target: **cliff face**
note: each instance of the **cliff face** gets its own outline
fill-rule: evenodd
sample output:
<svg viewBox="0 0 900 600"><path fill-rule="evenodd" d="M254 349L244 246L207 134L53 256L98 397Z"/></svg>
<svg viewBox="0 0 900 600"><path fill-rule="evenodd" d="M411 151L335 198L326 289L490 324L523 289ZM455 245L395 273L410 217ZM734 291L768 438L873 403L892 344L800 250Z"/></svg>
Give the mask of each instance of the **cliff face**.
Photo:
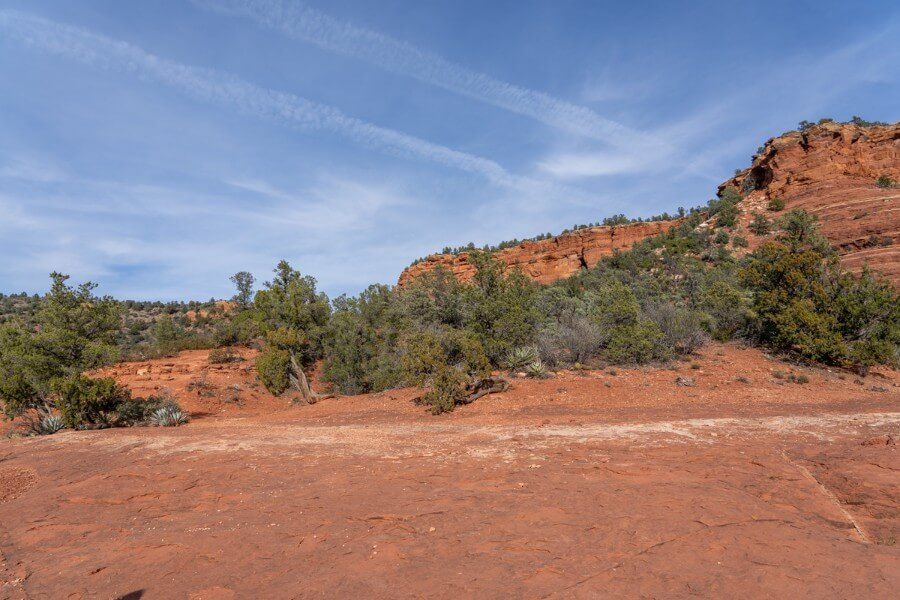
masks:
<svg viewBox="0 0 900 600"><path fill-rule="evenodd" d="M791 132L768 141L751 166L720 186L732 185L750 192L742 204L746 220L754 209L764 212L769 199L779 197L785 200L786 210L801 208L818 217L822 231L841 255L844 266L858 272L865 264L890 279L896 285L900 285L900 190L896 187L883 188L876 185L877 177L885 176L895 181L900 180L900 123L885 126L865 127L849 124L826 123L814 126L804 132Z"/></svg>
<svg viewBox="0 0 900 600"><path fill-rule="evenodd" d="M505 265L507 270L518 269L538 282L545 284L567 277L583 269L590 268L599 262L602 257L612 254L615 249L628 249L635 243L648 237L667 231L677 221L659 221L609 227L596 227L576 231L544 240L523 242L517 246L497 251L493 255ZM467 281L474 275L475 269L469 262L469 254L464 252L457 255L445 254L432 255L420 262L405 269L399 279L399 286L406 285L417 277L441 265L453 272L461 281Z"/></svg>

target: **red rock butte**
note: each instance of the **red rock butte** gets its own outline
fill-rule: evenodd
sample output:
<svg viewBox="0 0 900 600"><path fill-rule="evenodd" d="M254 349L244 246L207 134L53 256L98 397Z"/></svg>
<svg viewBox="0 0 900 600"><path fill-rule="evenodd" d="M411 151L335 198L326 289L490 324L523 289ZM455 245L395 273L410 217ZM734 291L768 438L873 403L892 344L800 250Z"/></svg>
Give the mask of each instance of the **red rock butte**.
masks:
<svg viewBox="0 0 900 600"><path fill-rule="evenodd" d="M875 181L883 176L895 181L900 180L900 123L883 126L864 126L826 122L801 132L793 131L767 141L749 167L721 185L720 190L729 185L745 190L739 234L751 239L751 248L759 243L746 228L753 211L765 212L768 200L778 197L785 201L786 209L802 208L819 218L823 232L840 254L845 267L858 272L866 265L900 286L900 190L896 187L879 187ZM607 227L593 227L542 240L528 241L493 253L509 270L518 269L540 283L547 284L592 267L616 250L626 250L643 239L665 232L679 221L657 221ZM448 269L462 281L470 280L475 270L466 251L458 254L435 254L405 269L397 284L403 286L440 265Z"/></svg>

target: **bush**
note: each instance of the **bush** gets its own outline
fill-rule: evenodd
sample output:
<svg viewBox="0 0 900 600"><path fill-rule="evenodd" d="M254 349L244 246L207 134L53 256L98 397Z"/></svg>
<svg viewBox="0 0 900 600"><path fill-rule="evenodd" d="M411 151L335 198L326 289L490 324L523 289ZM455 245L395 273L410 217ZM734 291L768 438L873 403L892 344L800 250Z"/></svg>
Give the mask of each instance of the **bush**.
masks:
<svg viewBox="0 0 900 600"><path fill-rule="evenodd" d="M678 307L668 303L662 303L649 306L645 313L657 326L662 334L665 346L678 354L689 354L694 352L705 344L708 340L708 336L704 330L701 315L695 311Z"/></svg>
<svg viewBox="0 0 900 600"><path fill-rule="evenodd" d="M746 293L737 285L724 280L717 280L701 289L697 299L697 305L711 317L711 321L708 326L715 339L722 341L726 341L733 338L745 329L749 320L748 307L749 300Z"/></svg>
<svg viewBox="0 0 900 600"><path fill-rule="evenodd" d="M615 363L643 363L667 357L667 350L663 344L664 337L656 324L643 318L634 291L623 283L614 280L605 283L597 290L593 316L603 335L602 354L609 361Z"/></svg>
<svg viewBox="0 0 900 600"><path fill-rule="evenodd" d="M291 359L290 352L273 347L268 347L257 356L256 366L259 379L269 392L276 396L283 394L290 386L289 372Z"/></svg>
<svg viewBox="0 0 900 600"><path fill-rule="evenodd" d="M82 394L95 394L101 391L84 382L81 373L113 362L119 355L114 344L121 325L121 314L118 306L110 297L98 298L94 296L95 283L86 283L74 288L67 285L68 276L53 272L50 292L40 299L31 324L16 323L0 326L0 401L7 416L12 419L34 408L48 414L59 400L68 410L63 420L71 427L94 423L76 421L86 414L91 419L100 419L104 411L96 412L93 407L104 399L87 397L85 411L78 409ZM60 399L61 390L70 394L68 398Z"/></svg>
<svg viewBox="0 0 900 600"><path fill-rule="evenodd" d="M768 210L774 212L778 212L782 211L785 207L785 202L783 198L777 197L772 197L769 201L767 206Z"/></svg>
<svg viewBox="0 0 900 600"><path fill-rule="evenodd" d="M599 326L585 316L578 315L568 318L563 322L550 325L541 330L538 336L538 353L541 360L552 366L563 364L585 363L600 354L605 338Z"/></svg>
<svg viewBox="0 0 900 600"><path fill-rule="evenodd" d="M441 329L423 332L406 338L402 343L403 351L402 360L403 370L409 383L427 388L422 401L430 406L434 415L449 411L465 398L465 386L468 381L490 375L490 364L477 337L470 333L449 329Z"/></svg>
<svg viewBox="0 0 900 600"><path fill-rule="evenodd" d="M733 236L732 241L733 245L738 248L745 248L749 246L749 243L747 239L741 236Z"/></svg>
<svg viewBox="0 0 900 600"><path fill-rule="evenodd" d="M117 425L126 426L136 426L146 423L154 412L163 406L164 402L162 398L152 396L146 399L142 398L128 398L119 405L117 409Z"/></svg>
<svg viewBox="0 0 900 600"><path fill-rule="evenodd" d="M610 331L606 344L604 355L610 362L618 364L635 363L639 364L666 358L668 353L664 345L664 336L655 323L647 321L643 321L627 325L616 327Z"/></svg>
<svg viewBox="0 0 900 600"><path fill-rule="evenodd" d="M56 406L65 425L71 428L90 426L109 426L112 422L112 417L117 411L120 405L131 397L130 392L111 378L93 379L80 375L58 381L55 386L57 395Z"/></svg>
<svg viewBox="0 0 900 600"><path fill-rule="evenodd" d="M225 364L239 362L243 361L243 358L233 348L227 347L225 348L220 348L214 349L209 353L208 360L209 364Z"/></svg>
<svg viewBox="0 0 900 600"><path fill-rule="evenodd" d="M876 185L880 188L891 188L897 186L896 182L889 177L885 175L880 175L876 181Z"/></svg>
<svg viewBox="0 0 900 600"><path fill-rule="evenodd" d="M716 222L719 227L725 227L729 228L735 226L737 219L740 214L740 211L736 204L729 203L722 206L722 207L717 213L717 218Z"/></svg>
<svg viewBox="0 0 900 600"><path fill-rule="evenodd" d="M538 292L538 285L518 271L504 276L501 264L488 254L481 252L472 252L469 257L470 262L477 268L471 284L463 287L464 313L464 328L476 335L482 346L486 355L493 364L500 364L512 349L532 343L537 326L542 318L536 307Z"/></svg>
<svg viewBox="0 0 900 600"><path fill-rule="evenodd" d="M433 372L429 381L429 386L422 398L422 402L431 407L431 413L435 415L452 411L455 407L465 396L465 386L467 379L461 369L447 365L440 365Z"/></svg>
<svg viewBox="0 0 900 600"><path fill-rule="evenodd" d="M415 385L428 386L435 375L446 366L454 367L467 378L472 379L490 375L490 363L478 338L472 333L449 329L439 329L411 335L403 340L402 345L403 350L402 365L408 382Z"/></svg>
<svg viewBox="0 0 900 600"><path fill-rule="evenodd" d="M762 342L778 350L803 358L836 365L853 366L863 370L879 362L896 363L900 343L900 297L889 283L877 281L866 271L859 278L841 271L838 261L819 233L814 220L801 211L791 211L785 219L785 230L777 242L766 243L754 253L741 273L742 280L753 293L753 309L757 317L757 335Z"/></svg>
<svg viewBox="0 0 900 600"><path fill-rule="evenodd" d="M771 233L771 221L763 215L759 213L754 213L753 219L749 226L750 231L759 236L765 236Z"/></svg>

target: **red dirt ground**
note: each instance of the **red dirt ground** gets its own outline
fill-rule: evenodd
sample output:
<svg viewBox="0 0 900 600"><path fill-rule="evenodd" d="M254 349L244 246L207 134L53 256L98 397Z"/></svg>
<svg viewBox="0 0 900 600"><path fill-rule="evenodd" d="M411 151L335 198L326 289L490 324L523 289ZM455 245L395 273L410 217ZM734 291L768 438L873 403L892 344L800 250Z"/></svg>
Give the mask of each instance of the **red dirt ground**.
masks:
<svg viewBox="0 0 900 600"><path fill-rule="evenodd" d="M187 388L208 366L204 352L187 353L172 360L117 367L116 374L142 394L166 386L196 417L184 428L64 432L50 437L0 440L0 598L128 598L485 597L894 597L900 586L900 486L896 442L900 435L900 376L886 370L858 380L854 375L785 365L754 350L713 344L692 363L677 363L676 370L653 368L561 374L545 381L515 379L510 390L435 418L410 402L415 390L331 399L296 407L255 387L250 361L207 370L205 396ZM811 378L803 386L774 376L792 369ZM694 378L692 388L675 385L678 376ZM240 385L237 402L228 386Z"/></svg>

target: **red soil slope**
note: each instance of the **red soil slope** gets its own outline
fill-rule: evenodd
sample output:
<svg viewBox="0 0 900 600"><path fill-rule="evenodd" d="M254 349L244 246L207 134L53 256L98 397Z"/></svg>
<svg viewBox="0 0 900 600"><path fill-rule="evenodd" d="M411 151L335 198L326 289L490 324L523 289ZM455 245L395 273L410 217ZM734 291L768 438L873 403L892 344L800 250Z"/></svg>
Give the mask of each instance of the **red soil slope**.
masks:
<svg viewBox="0 0 900 600"><path fill-rule="evenodd" d="M211 415L227 416L267 413L288 408L291 403L291 397L275 398L259 382L255 367L256 350L245 348L232 349L241 361L223 364L210 364L209 359L210 350L195 350L181 352L169 358L119 364L96 372L97 376L112 377L130 389L135 396L146 397L168 394L175 398L184 408L196 416Z"/></svg>

